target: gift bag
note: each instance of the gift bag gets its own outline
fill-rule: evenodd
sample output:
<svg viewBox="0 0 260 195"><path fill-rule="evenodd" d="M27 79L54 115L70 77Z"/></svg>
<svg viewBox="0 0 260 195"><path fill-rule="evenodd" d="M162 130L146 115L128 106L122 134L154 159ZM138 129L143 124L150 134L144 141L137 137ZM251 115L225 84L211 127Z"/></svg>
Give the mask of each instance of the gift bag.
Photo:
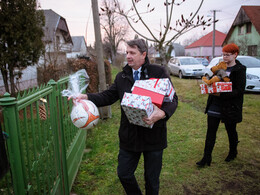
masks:
<svg viewBox="0 0 260 195"><path fill-rule="evenodd" d="M74 103L71 113L71 120L74 125L78 128L83 129L89 129L97 125L98 122L100 117L98 109L94 103L88 100L84 100L76 101L76 97L80 95L87 87L89 83L89 77L87 74L86 70L83 69L78 71L69 77L68 89L62 91L62 96L72 97L73 101L73 105Z"/></svg>

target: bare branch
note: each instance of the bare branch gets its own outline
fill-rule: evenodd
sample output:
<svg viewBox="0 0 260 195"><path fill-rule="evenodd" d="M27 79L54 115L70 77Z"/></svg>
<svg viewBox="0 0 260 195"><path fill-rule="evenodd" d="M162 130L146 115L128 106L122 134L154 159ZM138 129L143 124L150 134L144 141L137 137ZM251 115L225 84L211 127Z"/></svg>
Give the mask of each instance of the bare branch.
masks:
<svg viewBox="0 0 260 195"><path fill-rule="evenodd" d="M136 13L139 19L148 31L152 37L153 37L155 41L159 41L157 39L151 31L150 29L143 20L138 11L135 5L134 1L135 1L137 0L132 0L133 6Z"/></svg>
<svg viewBox="0 0 260 195"><path fill-rule="evenodd" d="M188 16L182 14L179 19L176 20L175 27L171 26L172 22L173 12L174 6L178 6L185 2L185 0L180 1L170 0L165 0L164 4L165 8L166 18L165 24L160 21L160 30L155 30L155 34L153 34L152 28L148 26L142 16L147 13L148 13L155 9L150 9L151 5L150 3L147 4L145 12L140 12L137 8L137 4L141 0L132 0L132 5L128 11L123 11L118 4L119 0L113 0L117 6L117 12L125 18L129 25L136 34L141 37L149 41L155 42L158 46L158 50L162 58L166 56L162 53L165 51L165 46L170 44L184 34L200 26L204 29L212 23L210 18L209 20L204 19L204 16L199 16L198 13L201 7L205 0L201 0L199 5L195 13L191 12ZM140 22L143 26L148 31L149 35L147 36L141 33L135 28L134 23ZM168 41L165 37L169 37ZM169 33L176 33L172 35Z"/></svg>
<svg viewBox="0 0 260 195"><path fill-rule="evenodd" d="M177 34L174 36L168 41L166 42L168 43L174 41L172 40L176 40L176 36L178 39L178 37L194 28L198 27L196 26L187 31L184 30L188 27L187 26L186 24L179 32L180 34L181 35ZM190 22L193 21L194 17L196 16L200 9L204 1L205 0L201 0L201 2L198 8L193 16L189 19L188 23L192 23Z"/></svg>

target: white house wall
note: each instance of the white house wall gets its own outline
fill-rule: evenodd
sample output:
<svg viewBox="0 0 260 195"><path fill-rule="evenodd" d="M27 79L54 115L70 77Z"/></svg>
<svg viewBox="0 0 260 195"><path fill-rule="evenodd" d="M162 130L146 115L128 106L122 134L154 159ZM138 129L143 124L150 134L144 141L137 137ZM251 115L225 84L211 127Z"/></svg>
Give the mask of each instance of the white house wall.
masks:
<svg viewBox="0 0 260 195"><path fill-rule="evenodd" d="M16 86L17 86L19 90L23 90L34 87L38 85L37 80L37 67L35 66L28 66L26 69L22 70L22 78L18 80L15 79ZM5 93L6 91L5 89L3 79L1 74L0 79L0 93L1 95ZM10 87L10 82L9 85Z"/></svg>
<svg viewBox="0 0 260 195"><path fill-rule="evenodd" d="M77 58L77 56L86 56L87 54L87 49L86 45L84 41L81 41L80 47L78 52L77 50L75 51L74 52L72 48L72 52L68 53L67 54L67 58Z"/></svg>
<svg viewBox="0 0 260 195"><path fill-rule="evenodd" d="M87 54L87 50L86 46L84 42L82 42L81 45L80 54L82 55L86 55Z"/></svg>
<svg viewBox="0 0 260 195"><path fill-rule="evenodd" d="M70 52L72 49L72 45L71 43L67 44L64 39L60 31L58 29L56 32L55 40L52 41L54 42L48 43L45 45L45 51L48 52L57 52L57 48L55 48L58 44L58 48L62 51L60 52ZM59 43L57 42L56 37L59 36Z"/></svg>
<svg viewBox="0 0 260 195"><path fill-rule="evenodd" d="M70 52L72 53L67 53L67 58L78 58L76 57L82 54L79 52Z"/></svg>

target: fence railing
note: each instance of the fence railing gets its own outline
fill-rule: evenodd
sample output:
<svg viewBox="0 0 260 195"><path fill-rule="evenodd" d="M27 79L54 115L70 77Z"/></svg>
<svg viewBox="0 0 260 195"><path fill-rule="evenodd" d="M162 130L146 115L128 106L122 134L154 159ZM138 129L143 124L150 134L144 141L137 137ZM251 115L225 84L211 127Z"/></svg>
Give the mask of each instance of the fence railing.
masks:
<svg viewBox="0 0 260 195"><path fill-rule="evenodd" d="M12 97L7 93L0 99L0 103L2 110L4 122L3 129L9 136L7 140L7 150L10 166L10 174L11 182L7 182L1 181L0 193L9 194L69 194L84 152L86 136L86 131L77 129L72 123L70 119L70 113L72 106L72 102L61 96L61 91L68 87L68 77L56 82L52 80L45 86L24 92L22 96L18 95L17 98Z"/></svg>

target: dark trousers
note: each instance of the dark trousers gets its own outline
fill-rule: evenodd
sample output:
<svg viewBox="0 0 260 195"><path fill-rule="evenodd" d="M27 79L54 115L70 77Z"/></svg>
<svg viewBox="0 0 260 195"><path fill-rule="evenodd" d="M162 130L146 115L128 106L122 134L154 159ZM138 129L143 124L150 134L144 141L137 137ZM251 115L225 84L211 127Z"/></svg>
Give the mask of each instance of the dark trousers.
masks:
<svg viewBox="0 0 260 195"><path fill-rule="evenodd" d="M219 125L221 119L216 117L210 116L208 114L207 122L208 126L207 128L207 132L205 144L204 155L207 156L211 156L212 151L214 147L216 138L216 135ZM237 123L231 122L226 122L228 123L224 123L228 136L229 140L229 144L230 150L236 150L237 145L238 141L238 135L236 129L236 127Z"/></svg>
<svg viewBox="0 0 260 195"><path fill-rule="evenodd" d="M120 149L118 157L118 166L117 170L119 179L120 179L121 183L124 188L127 195L137 195L142 194L142 193L137 182L134 174L138 164L141 154L141 152L132 152ZM159 178L162 166L162 160L163 150L159 151L143 152L144 160L144 170L145 184L146 194L149 195L155 195L159 194Z"/></svg>

